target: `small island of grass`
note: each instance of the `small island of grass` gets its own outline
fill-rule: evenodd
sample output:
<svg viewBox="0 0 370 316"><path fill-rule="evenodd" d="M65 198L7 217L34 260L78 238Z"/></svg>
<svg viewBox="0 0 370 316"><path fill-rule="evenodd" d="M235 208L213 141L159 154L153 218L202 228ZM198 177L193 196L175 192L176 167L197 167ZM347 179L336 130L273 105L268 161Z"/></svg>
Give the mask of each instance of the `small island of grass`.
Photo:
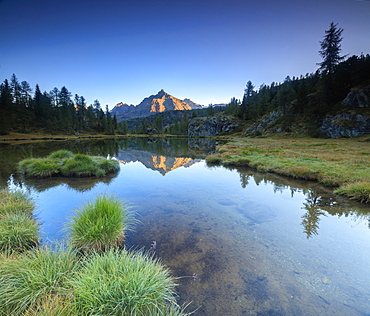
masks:
<svg viewBox="0 0 370 316"><path fill-rule="evenodd" d="M30 158L23 160L19 163L19 170L29 177L46 178L57 176L74 177L88 177L92 176L101 177L105 176L107 173L116 172L119 170L119 161L112 159L107 159L103 157L95 156L90 156L83 154L75 154L67 150L59 150L52 153L45 158Z"/></svg>

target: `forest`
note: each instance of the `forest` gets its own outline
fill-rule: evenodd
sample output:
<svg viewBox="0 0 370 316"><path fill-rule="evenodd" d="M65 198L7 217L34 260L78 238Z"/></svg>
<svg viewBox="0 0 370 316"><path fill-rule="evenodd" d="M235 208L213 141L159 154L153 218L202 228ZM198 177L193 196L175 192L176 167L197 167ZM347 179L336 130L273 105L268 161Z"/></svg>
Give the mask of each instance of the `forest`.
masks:
<svg viewBox="0 0 370 316"><path fill-rule="evenodd" d="M0 134L6 134L12 131L16 132L25 133L35 132L75 134L82 132L88 132L106 134L114 134L118 129L118 125L116 117L111 115L107 106L104 112L98 100L88 106L83 96L75 95L73 101L71 93L64 85L60 90L56 87L49 92L42 92L37 84L34 92L27 81L19 81L14 73L10 80L5 79L0 88Z"/></svg>
<svg viewBox="0 0 370 316"><path fill-rule="evenodd" d="M292 121L300 120L311 126L313 133L316 131L325 115L334 113L342 108L341 103L350 91L363 88L369 88L370 84L370 55L352 56L334 66L331 72L322 72L320 69L313 73L290 78L288 75L282 83L276 83L274 82L269 85L261 85L257 92L251 81L248 80L242 101L233 97L225 109L225 114L237 116L244 121L249 122L255 122L265 115L273 111L278 110L284 112L283 121L288 132Z"/></svg>

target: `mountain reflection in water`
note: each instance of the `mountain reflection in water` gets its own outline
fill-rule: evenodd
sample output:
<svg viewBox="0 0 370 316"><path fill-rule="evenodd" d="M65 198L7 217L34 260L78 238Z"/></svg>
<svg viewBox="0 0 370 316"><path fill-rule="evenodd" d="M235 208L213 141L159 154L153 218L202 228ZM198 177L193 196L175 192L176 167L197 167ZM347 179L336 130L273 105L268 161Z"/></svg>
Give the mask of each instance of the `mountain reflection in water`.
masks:
<svg viewBox="0 0 370 316"><path fill-rule="evenodd" d="M125 164L133 162L139 162L143 164L146 168L157 171L163 175L171 171L180 167L189 167L195 163L202 161L199 159L193 159L189 157L168 157L160 155L153 154L149 152L140 151L136 150L123 150L118 152L117 158L121 163Z"/></svg>

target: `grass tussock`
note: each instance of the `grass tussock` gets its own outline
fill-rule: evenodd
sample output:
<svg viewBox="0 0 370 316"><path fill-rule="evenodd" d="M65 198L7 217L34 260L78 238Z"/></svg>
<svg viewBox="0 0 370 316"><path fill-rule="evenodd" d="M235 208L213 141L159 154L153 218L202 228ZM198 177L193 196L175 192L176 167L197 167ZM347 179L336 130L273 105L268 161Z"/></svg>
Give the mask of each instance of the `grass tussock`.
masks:
<svg viewBox="0 0 370 316"><path fill-rule="evenodd" d="M38 223L33 216L34 204L31 198L26 194L20 191L1 190L0 193L0 252L7 253L24 251L34 247L39 243L40 236Z"/></svg>
<svg viewBox="0 0 370 316"><path fill-rule="evenodd" d="M35 206L32 200L27 194L20 191L11 191L6 189L0 191L0 218L6 214L12 213L12 214L16 213L20 213L30 215L31 216Z"/></svg>
<svg viewBox="0 0 370 316"><path fill-rule="evenodd" d="M39 229L39 224L31 217L27 215L23 214L8 214L3 216L0 221L0 252L7 252L14 251L21 252L34 247L39 243L40 236Z"/></svg>
<svg viewBox="0 0 370 316"><path fill-rule="evenodd" d="M305 138L244 138L234 138L229 142L217 148L217 154L208 156L205 161L211 164L215 161L220 164L231 166L241 166L250 167L262 172L271 172L295 178L310 180L314 180L328 186L338 187L352 183L362 183L361 188L363 192L364 183L369 183L370 175L370 160L363 157L370 156L370 151L368 145L362 138L350 139L325 139L325 140ZM357 193L353 192L348 197L364 202L367 199L362 197L363 193L357 197Z"/></svg>
<svg viewBox="0 0 370 316"><path fill-rule="evenodd" d="M75 304L78 315L166 315L162 312L168 308L169 304L175 304L174 295L174 290L175 284L172 279L168 270L156 260L154 260L144 253L131 253L125 250L110 250L102 254L96 253L84 262L83 267L76 276L70 283L73 290Z"/></svg>
<svg viewBox="0 0 370 316"><path fill-rule="evenodd" d="M60 150L50 154L47 158L31 158L23 160L19 164L19 170L27 175L31 177L44 178L56 176L77 177L86 177L93 176L100 177L104 176L108 173L119 171L119 161L112 159L106 159L102 157L98 157L81 154L74 154L67 150Z"/></svg>
<svg viewBox="0 0 370 316"><path fill-rule="evenodd" d="M167 268L159 261L152 258L149 254L142 252L130 252L126 250L110 250L103 253L92 253L85 257L80 257L72 248L62 247L55 249L43 247L34 251L11 257L0 256L0 315L20 316L53 315L63 316L90 315L170 316L191 315L184 312L187 306L181 307L176 304L175 287L176 285Z"/></svg>
<svg viewBox="0 0 370 316"><path fill-rule="evenodd" d="M120 200L108 195L102 195L97 197L93 203L88 203L80 209L76 211L68 226L68 230L70 234L71 245L76 248L86 251L102 251L111 248L115 248L122 247L122 243L125 235L125 231L129 230L134 221L133 216L128 207Z"/></svg>
<svg viewBox="0 0 370 316"><path fill-rule="evenodd" d="M370 182L357 182L355 183L349 183L344 185L335 191L335 193L349 197L351 199L357 200L363 203L370 203Z"/></svg>
<svg viewBox="0 0 370 316"><path fill-rule="evenodd" d="M72 151L62 149L62 150L55 151L51 153L48 157L50 159L57 159L61 160L71 158L75 155L71 152Z"/></svg>
<svg viewBox="0 0 370 316"><path fill-rule="evenodd" d="M52 305L54 309L63 309L63 303L72 295L68 286L68 281L72 278L78 266L79 260L73 251L66 248L62 248L54 250L48 247L44 247L26 253L15 258L7 258L2 260L2 268L0 272L0 315L39 315L43 313L48 309L50 310ZM52 302L58 302L58 304L52 304Z"/></svg>

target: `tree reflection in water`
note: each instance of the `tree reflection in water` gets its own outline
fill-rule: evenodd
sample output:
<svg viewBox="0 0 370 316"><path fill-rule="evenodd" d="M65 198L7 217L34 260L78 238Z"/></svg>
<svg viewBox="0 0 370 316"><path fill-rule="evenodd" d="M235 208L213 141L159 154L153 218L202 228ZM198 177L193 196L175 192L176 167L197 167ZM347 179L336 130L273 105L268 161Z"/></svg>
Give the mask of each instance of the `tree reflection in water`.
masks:
<svg viewBox="0 0 370 316"><path fill-rule="evenodd" d="M306 210L306 213L302 217L302 224L304 231L308 239L314 235L318 235L320 216L326 216L324 211L321 209L319 201L322 199L312 191L309 192L303 207L301 208Z"/></svg>
<svg viewBox="0 0 370 316"><path fill-rule="evenodd" d="M295 193L303 193L305 196L305 201L301 209L306 211L301 217L302 221L303 231L308 239L319 234L319 223L322 216L335 216L339 217L343 216L347 217L351 217L351 220L359 222L367 222L370 229L370 215L369 208L362 204L354 202L339 196L333 196L332 189L323 186L315 182L293 179L270 173L261 173L248 168L233 167L229 166L225 169L235 170L239 173L241 186L245 189L252 180L258 186L262 183L269 183L273 184L273 189L274 193L282 192L286 190L290 190L292 199Z"/></svg>

